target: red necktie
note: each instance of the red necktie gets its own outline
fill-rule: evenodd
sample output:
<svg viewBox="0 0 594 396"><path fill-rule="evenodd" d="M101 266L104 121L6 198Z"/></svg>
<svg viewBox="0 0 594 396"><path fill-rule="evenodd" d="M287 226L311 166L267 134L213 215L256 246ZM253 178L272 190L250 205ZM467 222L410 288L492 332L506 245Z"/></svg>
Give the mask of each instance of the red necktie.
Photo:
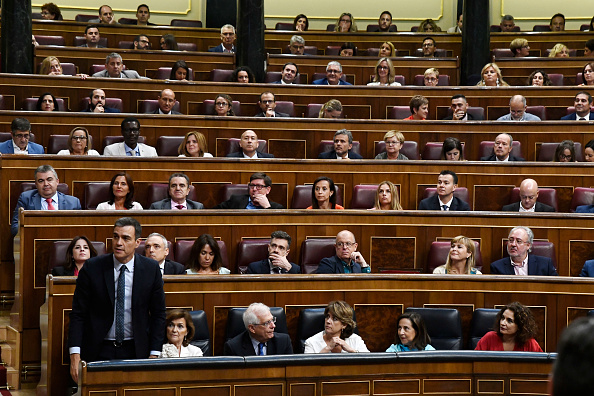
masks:
<svg viewBox="0 0 594 396"><path fill-rule="evenodd" d="M52 198L46 198L46 201L48 206L48 210L55 210L57 209L53 206L52 201L53 203Z"/></svg>
<svg viewBox="0 0 594 396"><path fill-rule="evenodd" d="M181 210L185 207L183 205L180 204L176 205L176 206L178 210Z"/></svg>

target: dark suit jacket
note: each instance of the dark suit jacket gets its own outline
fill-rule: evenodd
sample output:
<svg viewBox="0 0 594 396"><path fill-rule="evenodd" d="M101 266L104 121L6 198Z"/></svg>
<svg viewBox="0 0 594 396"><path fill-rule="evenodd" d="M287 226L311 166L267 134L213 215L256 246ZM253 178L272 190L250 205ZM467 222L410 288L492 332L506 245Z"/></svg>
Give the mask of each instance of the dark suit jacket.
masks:
<svg viewBox="0 0 594 396"><path fill-rule="evenodd" d="M221 44L213 48L211 48L207 51L209 52L224 52L223 45L224 44ZM232 50L232 52L236 52L236 48L235 45L233 45Z"/></svg>
<svg viewBox="0 0 594 396"><path fill-rule="evenodd" d="M315 273L318 274L340 274L344 272L342 261L337 255L331 257L322 259ZM356 263L355 261L351 261L352 267L352 273L362 273L360 264Z"/></svg>
<svg viewBox="0 0 594 396"><path fill-rule="evenodd" d="M334 149L330 151L319 154L318 159L336 159L336 153ZM348 158L351 159L363 159L363 158L360 154L356 153L351 150L349 150L348 154Z"/></svg>
<svg viewBox="0 0 594 396"><path fill-rule="evenodd" d="M419 204L418 210L441 210L438 195L433 196L422 200ZM449 211L470 211L471 209L467 203L454 196Z"/></svg>
<svg viewBox="0 0 594 396"><path fill-rule="evenodd" d="M537 275L550 276L557 276L558 274L552 263L550 258L529 254L528 257L528 275L533 276ZM490 273L493 274L514 275L515 273L513 266L511 265L511 261L509 257L505 257L490 264Z"/></svg>
<svg viewBox="0 0 594 396"><path fill-rule="evenodd" d="M329 85L328 83L328 79L326 78L322 78L324 79L314 80L313 83L315 85ZM352 85L352 84L341 79L340 81L339 79L339 84L337 85Z"/></svg>
<svg viewBox="0 0 594 396"><path fill-rule="evenodd" d="M535 205L535 212L555 212L554 208L550 206L537 201ZM506 205L503 206L502 211L515 212L519 212L520 207L520 203L518 200L518 202Z"/></svg>
<svg viewBox="0 0 594 396"><path fill-rule="evenodd" d="M63 266L56 266L58 267L54 267L51 272L53 276L74 276L74 265L72 269L68 270Z"/></svg>
<svg viewBox="0 0 594 396"><path fill-rule="evenodd" d="M186 274L185 266L177 262L167 259L166 258L164 265L164 275L175 275Z"/></svg>
<svg viewBox="0 0 594 396"><path fill-rule="evenodd" d="M0 143L0 153L5 154L14 154L14 143L12 137L4 142ZM28 146L28 150L29 154L44 154L44 150L43 146L29 141Z"/></svg>
<svg viewBox="0 0 594 396"><path fill-rule="evenodd" d="M580 274L578 275L581 277L594 277L594 260L587 260L584 265Z"/></svg>
<svg viewBox="0 0 594 396"><path fill-rule="evenodd" d="M247 329L243 332L229 340L224 344L224 356L255 356L256 354ZM267 355L274 355L293 354L293 351L290 337L287 334L275 332L275 336L267 342Z"/></svg>
<svg viewBox="0 0 594 396"><path fill-rule="evenodd" d="M226 155L226 157L235 158L245 158L243 157L243 153L242 151L238 151L236 152L230 153ZM257 158L275 158L273 154L257 151Z"/></svg>
<svg viewBox="0 0 594 396"><path fill-rule="evenodd" d="M475 118L472 114L468 113L467 114L467 119L470 120L483 120L483 118ZM453 120L453 114L444 118L443 120Z"/></svg>
<svg viewBox="0 0 594 396"><path fill-rule="evenodd" d="M561 118L561 120L577 120L577 115L575 112ZM589 116L589 120L594 120L594 113L592 112L590 112Z"/></svg>
<svg viewBox="0 0 594 396"><path fill-rule="evenodd" d="M172 110L171 113L171 115L182 115L182 113ZM156 110L151 113L152 114L160 114L159 112L160 108L157 108Z"/></svg>
<svg viewBox="0 0 594 396"><path fill-rule="evenodd" d="M270 267L267 259L257 262L253 262L248 265L247 272L249 274L270 274ZM289 263L291 264L291 270L289 271L282 269L282 274L288 273L293 274L297 274L301 273L301 267L293 263Z"/></svg>
<svg viewBox="0 0 594 396"><path fill-rule="evenodd" d="M114 321L115 288L113 254L106 254L89 259L79 273L72 303L72 310L70 314L69 347L81 347L81 359L88 361L96 361L102 349L102 344ZM158 264L155 260L135 254L132 297L132 324L136 358L148 358L150 350L161 350L165 334L165 297L161 273Z"/></svg>
<svg viewBox="0 0 594 396"><path fill-rule="evenodd" d="M18 220L19 208L23 207L26 210L41 210L41 197L36 188L25 192L20 195L12 217L11 228L12 235L16 235L18 231ZM81 210L81 205L78 198L64 194L58 191L58 210Z"/></svg>
<svg viewBox="0 0 594 396"><path fill-rule="evenodd" d="M104 106L104 113L120 113L120 110L118 109L113 108ZM83 112L91 112L93 111L88 108L82 111Z"/></svg>
<svg viewBox="0 0 594 396"><path fill-rule="evenodd" d="M594 205L581 205L576 207L575 213L594 213Z"/></svg>
<svg viewBox="0 0 594 396"><path fill-rule="evenodd" d="M149 210L171 210L171 198L166 198L156 202L154 202L150 205ZM204 205L199 202L186 199L186 204L188 209L204 209Z"/></svg>
<svg viewBox="0 0 594 396"><path fill-rule="evenodd" d="M496 161L496 156L494 153L487 157L481 157L480 161ZM509 157L509 161L525 161L525 159L518 157L516 157L510 154Z"/></svg>
<svg viewBox="0 0 594 396"><path fill-rule="evenodd" d="M233 194L230 199L215 206L213 209L245 209L249 202L249 195L247 194L243 195ZM271 206L270 209L284 209L283 205L270 201L269 201Z"/></svg>
<svg viewBox="0 0 594 396"><path fill-rule="evenodd" d="M275 117L290 117L289 114L283 113L282 113L275 111ZM264 112L261 112L257 114L256 113L255 117L266 117Z"/></svg>

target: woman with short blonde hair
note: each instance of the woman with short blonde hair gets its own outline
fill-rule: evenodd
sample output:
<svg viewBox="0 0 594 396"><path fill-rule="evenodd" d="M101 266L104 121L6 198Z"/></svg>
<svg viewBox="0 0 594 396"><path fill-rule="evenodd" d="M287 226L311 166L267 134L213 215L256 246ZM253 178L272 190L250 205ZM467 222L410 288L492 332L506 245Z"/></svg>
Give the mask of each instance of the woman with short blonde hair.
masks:
<svg viewBox="0 0 594 396"><path fill-rule="evenodd" d="M435 274L482 274L479 270L475 268L476 257L476 247L474 243L471 239L464 236L457 236L451 240L451 247L445 264L436 268L433 272Z"/></svg>

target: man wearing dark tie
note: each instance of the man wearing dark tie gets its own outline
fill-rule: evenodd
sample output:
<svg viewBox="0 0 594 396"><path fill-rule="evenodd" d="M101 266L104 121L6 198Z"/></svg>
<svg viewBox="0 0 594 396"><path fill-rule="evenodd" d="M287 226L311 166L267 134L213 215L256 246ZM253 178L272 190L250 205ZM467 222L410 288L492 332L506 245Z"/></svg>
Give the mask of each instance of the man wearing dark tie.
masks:
<svg viewBox="0 0 594 396"><path fill-rule="evenodd" d="M168 241L162 234L156 233L151 233L147 238L145 242L145 256L153 259L158 262L162 275L177 275L186 274L185 266L181 264L166 258L169 253Z"/></svg>
<svg viewBox="0 0 594 396"><path fill-rule="evenodd" d="M115 221L113 236L113 253L95 257L86 261L78 276L70 316L69 334L70 372L74 381L78 382L79 367L81 359L88 362L102 360L155 358L159 355L165 335L165 297L161 273L157 261L135 254L135 249L140 245L141 226L136 219L125 217Z"/></svg>
<svg viewBox="0 0 594 396"><path fill-rule="evenodd" d="M170 176L169 180L168 197L162 200L152 203L149 209L154 210L177 210L200 209L204 209L203 203L187 199L190 192L190 181L188 176L183 173L175 173Z"/></svg>
<svg viewBox="0 0 594 396"><path fill-rule="evenodd" d="M592 96L589 92L581 91L576 94L574 101L575 112L572 113L561 118L561 120L576 120L583 121L594 120L594 115L591 111L593 100Z"/></svg>
<svg viewBox="0 0 594 396"><path fill-rule="evenodd" d="M289 234L283 231L274 231L271 235L271 239L268 248L268 258L257 262L253 262L248 265L247 274L284 274L288 273L293 274L300 274L300 266L293 263L289 262L287 258L290 251L291 238Z"/></svg>
<svg viewBox="0 0 594 396"><path fill-rule="evenodd" d="M443 170L438 176L437 189L437 195L424 199L419 204L418 210L430 210L453 211L469 211L470 209L469 205L465 202L454 196L454 192L458 186L458 178L455 172L447 170Z"/></svg>

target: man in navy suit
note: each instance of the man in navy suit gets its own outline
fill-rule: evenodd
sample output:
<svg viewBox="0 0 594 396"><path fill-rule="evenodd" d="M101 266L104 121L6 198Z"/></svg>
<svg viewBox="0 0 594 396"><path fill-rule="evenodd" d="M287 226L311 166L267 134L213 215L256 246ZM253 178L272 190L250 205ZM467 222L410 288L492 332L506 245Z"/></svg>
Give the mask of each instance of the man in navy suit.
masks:
<svg viewBox="0 0 594 396"><path fill-rule="evenodd" d="M190 186L191 186L189 178L185 173L174 173L169 177L168 197L156 202L152 203L149 209L154 210L179 210L200 209L204 209L203 203L187 199L190 192Z"/></svg>
<svg viewBox="0 0 594 396"><path fill-rule="evenodd" d="M12 138L4 142L0 143L0 154L44 154L44 149L41 145L28 141L30 140L31 124L26 118L15 118L11 124L11 130Z"/></svg>
<svg viewBox="0 0 594 396"><path fill-rule="evenodd" d="M334 149L330 151L324 152L318 155L318 159L364 159L361 155L350 150L352 149L353 137L351 131L346 129L342 129L337 131L334 136Z"/></svg>
<svg viewBox="0 0 594 396"><path fill-rule="evenodd" d="M277 84L296 84L296 78L298 74L298 67L294 62L288 62L283 65L283 68L281 74L281 79L272 83Z"/></svg>
<svg viewBox="0 0 594 396"><path fill-rule="evenodd" d="M181 264L166 258L169 253L168 241L162 234L156 233L151 233L147 238L145 242L145 256L157 261L159 265L162 275L173 275L186 274L185 267Z"/></svg>
<svg viewBox="0 0 594 396"><path fill-rule="evenodd" d="M284 274L288 273L292 274L296 274L300 273L300 266L297 265L288 261L287 257L290 251L291 238L289 234L283 231L274 231L271 235L271 239L268 248L268 258L257 262L253 262L248 265L247 274Z"/></svg>
<svg viewBox="0 0 594 396"><path fill-rule="evenodd" d="M455 172L448 170L444 170L439 173L437 184L437 195L423 199L419 204L418 210L430 210L453 211L469 211L470 209L469 205L465 202L454 196L454 192L458 186L458 178Z"/></svg>
<svg viewBox="0 0 594 396"><path fill-rule="evenodd" d="M269 307L261 303L253 303L244 311L243 320L246 330L233 338L227 341L224 346L224 355L229 356L279 355L288 354L293 354L292 346L290 337L286 334L282 333L274 333L276 318L272 316Z"/></svg>
<svg viewBox="0 0 594 396"><path fill-rule="evenodd" d="M519 161L524 161L523 158L513 156L511 153L513 146L513 139L511 135L507 133L503 133L496 136L494 143L493 152L490 156L481 157L480 161L494 161L498 162Z"/></svg>
<svg viewBox="0 0 594 396"><path fill-rule="evenodd" d="M565 116L560 119L563 120L581 120L585 121L590 120L594 120L594 114L591 113L591 109L593 101L592 95L588 92L582 91L576 94L574 101L575 112Z"/></svg>
<svg viewBox="0 0 594 396"><path fill-rule="evenodd" d="M11 222L11 229L12 235L17 235L19 224L19 207L28 210L81 210L81 205L79 199L75 197L67 195L57 191L59 180L56 172L51 165L41 165L35 171L34 175L36 188L22 193L19 197Z"/></svg>
<svg viewBox="0 0 594 396"><path fill-rule="evenodd" d="M532 179L524 179L521 184L519 189L520 195L520 201L503 206L502 211L518 212L555 212L555 208L537 201L539 193L538 185L536 181Z"/></svg>
<svg viewBox="0 0 594 396"><path fill-rule="evenodd" d="M342 74L342 67L340 63L336 61L332 61L327 64L326 73L327 77L322 79L314 80L312 84L319 85L352 85L351 83L341 80Z"/></svg>
<svg viewBox="0 0 594 396"><path fill-rule="evenodd" d="M227 157L256 159L257 158L274 158L274 154L265 153L258 151L259 142L258 138L256 134L253 130L247 130L242 133L239 145L240 147L240 151L234 152L227 154Z"/></svg>
<svg viewBox="0 0 594 396"><path fill-rule="evenodd" d="M490 264L490 274L517 275L526 275L533 276L537 275L550 276L557 276L558 274L550 258L529 254L533 243L534 235L530 228L522 226L512 228L508 236L507 250L509 257L503 258Z"/></svg>
<svg viewBox="0 0 594 396"><path fill-rule="evenodd" d="M120 110L112 108L106 106L106 96L104 90L100 89L94 89L90 94L88 99L89 103L89 107L82 112L107 113L120 113Z"/></svg>
<svg viewBox="0 0 594 396"><path fill-rule="evenodd" d="M250 175L250 181L248 185L248 194L234 194L226 201L217 205L212 209L284 209L283 206L268 199L268 195L271 190L271 178L264 173L258 172Z"/></svg>
<svg viewBox="0 0 594 396"><path fill-rule="evenodd" d="M260 97L260 101L258 103L262 111L254 116L256 117L289 117L289 114L277 112L275 109L276 107L275 95L271 92L267 91L262 93Z"/></svg>
<svg viewBox="0 0 594 396"><path fill-rule="evenodd" d="M155 260L136 254L135 249L140 245L141 227L137 220L129 217L117 219L114 225L113 238L113 254L105 254L87 260L79 273L73 298L69 329L68 343L71 362L69 370L74 381L78 381L79 365L81 360L90 361L120 359L135 359L156 358L160 353L165 335L165 297L161 272Z"/></svg>
<svg viewBox="0 0 594 396"><path fill-rule="evenodd" d="M335 245L336 255L331 257L322 259L316 271L317 274L332 274L355 273L370 273L371 269L360 252L357 251L358 244L356 242L354 234L346 229L338 233L335 240Z"/></svg>
<svg viewBox="0 0 594 396"><path fill-rule="evenodd" d="M229 24L225 24L221 29L220 37L222 42L218 47L211 48L207 51L212 52L216 52L235 53L236 49L234 43L236 39L235 27Z"/></svg>

